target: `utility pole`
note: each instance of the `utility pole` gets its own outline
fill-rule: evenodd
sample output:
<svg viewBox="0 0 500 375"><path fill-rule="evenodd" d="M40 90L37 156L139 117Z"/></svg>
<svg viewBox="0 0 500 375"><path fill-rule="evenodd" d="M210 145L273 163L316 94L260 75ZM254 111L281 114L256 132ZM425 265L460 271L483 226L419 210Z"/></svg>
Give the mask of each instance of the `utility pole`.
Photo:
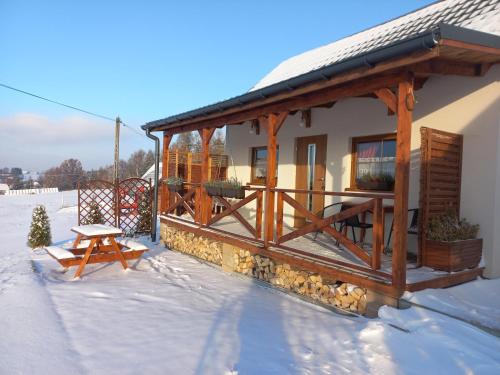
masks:
<svg viewBox="0 0 500 375"><path fill-rule="evenodd" d="M119 169L119 141L120 125L121 121L119 115L117 118L116 116L115 129L115 138L114 159L114 183L116 184L118 183Z"/></svg>

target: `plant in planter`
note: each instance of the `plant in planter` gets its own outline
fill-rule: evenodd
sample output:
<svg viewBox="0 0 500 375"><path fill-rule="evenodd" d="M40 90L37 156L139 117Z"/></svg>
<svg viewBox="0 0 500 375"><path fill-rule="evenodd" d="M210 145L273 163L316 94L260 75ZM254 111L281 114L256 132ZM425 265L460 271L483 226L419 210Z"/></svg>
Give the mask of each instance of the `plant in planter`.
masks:
<svg viewBox="0 0 500 375"><path fill-rule="evenodd" d="M204 187L206 191L209 196L222 196L222 188L223 182L219 180L212 180L204 183Z"/></svg>
<svg viewBox="0 0 500 375"><path fill-rule="evenodd" d="M479 230L479 226L470 224L464 219L460 219L454 210L450 209L445 213L435 217L430 222L427 229L423 255L423 265L439 270L451 272L477 267L481 259L482 247L482 239L476 239Z"/></svg>
<svg viewBox="0 0 500 375"><path fill-rule="evenodd" d="M391 175L386 173L374 174L367 173L356 179L356 186L360 189L367 190L371 190L388 191L393 190L394 184L394 177Z"/></svg>
<svg viewBox="0 0 500 375"><path fill-rule="evenodd" d="M245 197L245 191L243 187L241 182L235 178L231 178L231 179L224 181L222 187L222 195L229 198L244 199Z"/></svg>
<svg viewBox="0 0 500 375"><path fill-rule="evenodd" d="M182 178L178 177L168 177L164 182L167 186L168 190L174 192L181 192L184 190L183 183L184 185L184 181Z"/></svg>

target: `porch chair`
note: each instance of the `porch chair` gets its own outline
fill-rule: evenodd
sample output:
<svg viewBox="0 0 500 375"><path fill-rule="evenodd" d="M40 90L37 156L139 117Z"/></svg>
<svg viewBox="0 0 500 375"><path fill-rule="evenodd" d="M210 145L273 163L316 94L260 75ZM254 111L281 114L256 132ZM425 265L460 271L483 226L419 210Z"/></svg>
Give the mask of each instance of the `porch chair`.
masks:
<svg viewBox="0 0 500 375"><path fill-rule="evenodd" d="M412 213L410 224L407 230L407 233L417 235L418 233L418 218L419 210L418 208L408 209L408 213ZM385 248L385 250L389 248L393 230L394 221L394 217L393 217L391 225L389 234Z"/></svg>
<svg viewBox="0 0 500 375"><path fill-rule="evenodd" d="M362 229L373 229L373 224L371 223L361 222L357 213L355 216L349 217L344 220L336 222L340 224L340 228L337 230L340 232L345 228L351 227L353 239L353 242L356 243L357 241L356 239L355 228ZM340 205L340 209L339 212L352 208L352 205L345 202L339 202L332 204L325 207L316 215L324 219L326 210L335 206ZM314 236L313 240L316 240L319 231L317 231ZM334 228L336 229L336 223L334 223ZM338 240L337 245L338 247Z"/></svg>

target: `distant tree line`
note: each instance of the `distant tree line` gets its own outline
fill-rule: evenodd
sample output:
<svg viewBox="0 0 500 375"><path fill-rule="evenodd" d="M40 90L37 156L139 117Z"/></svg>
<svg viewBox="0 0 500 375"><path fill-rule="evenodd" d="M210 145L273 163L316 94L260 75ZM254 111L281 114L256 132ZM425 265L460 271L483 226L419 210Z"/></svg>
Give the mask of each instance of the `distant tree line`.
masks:
<svg viewBox="0 0 500 375"><path fill-rule="evenodd" d="M79 183L85 183L86 181L98 179L112 182L114 178L114 165L109 165L87 171L84 170L81 163L78 159L66 159L59 166L53 167L44 172L39 182L44 187L56 187L60 190L72 190L77 189ZM122 180L127 178L143 176L146 172L154 163L154 153L151 151L138 150L131 155L127 160L119 160L119 179ZM197 131L179 134L169 149L187 152L201 152L201 140ZM224 149L225 139L223 131L218 128L211 139L210 148L211 154L220 154L224 153Z"/></svg>

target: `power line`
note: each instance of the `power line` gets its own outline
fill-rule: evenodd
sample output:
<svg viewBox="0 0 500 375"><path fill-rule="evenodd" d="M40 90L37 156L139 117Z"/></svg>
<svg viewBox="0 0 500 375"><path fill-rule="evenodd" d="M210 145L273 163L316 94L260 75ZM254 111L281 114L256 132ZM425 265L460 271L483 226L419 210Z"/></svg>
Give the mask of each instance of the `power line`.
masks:
<svg viewBox="0 0 500 375"><path fill-rule="evenodd" d="M20 93L40 99L48 102L68 108L99 118L115 122L115 119L80 108L57 101L23 90L7 85L3 83L0 83L0 86ZM138 135L142 136L144 135L131 126L125 123L120 120L120 123L125 127L133 131Z"/></svg>

